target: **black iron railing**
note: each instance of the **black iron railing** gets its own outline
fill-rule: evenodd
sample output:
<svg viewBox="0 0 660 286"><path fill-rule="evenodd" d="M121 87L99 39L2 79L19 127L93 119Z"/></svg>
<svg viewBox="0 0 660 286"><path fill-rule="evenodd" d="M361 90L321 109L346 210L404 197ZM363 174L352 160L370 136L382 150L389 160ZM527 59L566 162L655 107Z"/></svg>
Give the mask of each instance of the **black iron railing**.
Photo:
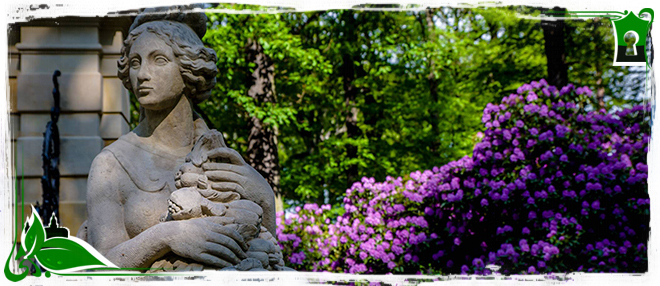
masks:
<svg viewBox="0 0 660 286"><path fill-rule="evenodd" d="M43 175L41 179L42 189L42 195L43 205L38 203L36 208L43 222L51 221L53 215L59 220L59 192L60 174L58 169L60 152L60 143L59 132L57 124L60 113L60 95L58 78L61 74L60 70L56 70L53 75L52 79L54 86L53 92L54 102L54 107L51 108L51 121L48 122L44 134L44 140L42 152L42 161Z"/></svg>

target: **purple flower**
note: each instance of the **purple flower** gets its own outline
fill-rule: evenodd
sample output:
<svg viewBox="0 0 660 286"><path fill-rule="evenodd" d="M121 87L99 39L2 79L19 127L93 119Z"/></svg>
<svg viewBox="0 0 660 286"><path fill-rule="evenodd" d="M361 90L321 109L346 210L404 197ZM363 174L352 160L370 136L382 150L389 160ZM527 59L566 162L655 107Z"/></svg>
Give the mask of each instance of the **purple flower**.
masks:
<svg viewBox="0 0 660 286"><path fill-rule="evenodd" d="M479 258L475 258L474 260L473 258L472 264L473 266L478 267L483 267L484 265L483 261Z"/></svg>
<svg viewBox="0 0 660 286"><path fill-rule="evenodd" d="M646 250L646 245L645 247L644 243L641 243L637 245L637 250L641 252L642 251Z"/></svg>
<svg viewBox="0 0 660 286"><path fill-rule="evenodd" d="M535 136L539 134L538 130L536 128L532 128L529 130L530 134L531 134Z"/></svg>
<svg viewBox="0 0 660 286"><path fill-rule="evenodd" d="M389 261L387 264L388 268L391 269L395 268L396 267L396 263L392 262L394 261Z"/></svg>
<svg viewBox="0 0 660 286"><path fill-rule="evenodd" d="M503 137L507 140L511 140L512 136L510 131L508 130L504 130L503 133Z"/></svg>
<svg viewBox="0 0 660 286"><path fill-rule="evenodd" d="M528 273L536 273L536 270L534 266L530 266L528 269Z"/></svg>
<svg viewBox="0 0 660 286"><path fill-rule="evenodd" d="M432 255L432 257L435 261L436 260L444 255L444 251L442 250L441 250L436 253L437 254Z"/></svg>
<svg viewBox="0 0 660 286"><path fill-rule="evenodd" d="M462 274L466 274L469 269L470 268L466 265L463 265L461 268L461 270Z"/></svg>
<svg viewBox="0 0 660 286"><path fill-rule="evenodd" d="M534 211L530 211L528 217L530 220L533 219L535 219L537 217L535 212Z"/></svg>
<svg viewBox="0 0 660 286"><path fill-rule="evenodd" d="M529 139L527 143L526 147L529 148L533 147L536 143L536 141L532 139Z"/></svg>
<svg viewBox="0 0 660 286"><path fill-rule="evenodd" d="M537 95L533 92L530 92L527 96L526 100L528 101L526 102L531 102L536 100L538 99Z"/></svg>

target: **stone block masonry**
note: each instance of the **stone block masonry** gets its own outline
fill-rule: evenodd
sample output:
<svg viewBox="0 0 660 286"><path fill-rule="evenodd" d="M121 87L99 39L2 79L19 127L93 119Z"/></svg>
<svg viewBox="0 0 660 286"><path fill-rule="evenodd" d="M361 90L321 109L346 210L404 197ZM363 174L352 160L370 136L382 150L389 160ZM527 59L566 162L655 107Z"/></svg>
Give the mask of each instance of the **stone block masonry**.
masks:
<svg viewBox="0 0 660 286"><path fill-rule="evenodd" d="M58 125L60 136L60 212L61 224L70 229L71 234L75 235L81 223L87 219L86 204L87 178L92 161L103 147L129 131L130 113L129 95L117 77L117 63L123 37L131 22L129 17L97 18L73 17L69 18L46 19L14 24L9 34L9 64L10 114L11 135L17 170L23 170L25 181L25 204L41 203L42 188L40 178L43 174L41 153L45 128L50 119L50 110L54 105L52 75L55 70L60 70L62 75L59 79L61 98L60 104L61 110ZM25 211L30 212L28 204Z"/></svg>

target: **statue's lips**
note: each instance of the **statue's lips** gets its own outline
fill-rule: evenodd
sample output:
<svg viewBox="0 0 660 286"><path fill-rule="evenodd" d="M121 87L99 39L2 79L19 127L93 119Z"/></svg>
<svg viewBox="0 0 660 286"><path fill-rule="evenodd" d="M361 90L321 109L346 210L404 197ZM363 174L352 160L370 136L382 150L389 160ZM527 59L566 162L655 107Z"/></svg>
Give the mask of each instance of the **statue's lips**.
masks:
<svg viewBox="0 0 660 286"><path fill-rule="evenodd" d="M141 95L146 95L152 90L154 89L151 87L141 86L139 87L138 88L138 93Z"/></svg>

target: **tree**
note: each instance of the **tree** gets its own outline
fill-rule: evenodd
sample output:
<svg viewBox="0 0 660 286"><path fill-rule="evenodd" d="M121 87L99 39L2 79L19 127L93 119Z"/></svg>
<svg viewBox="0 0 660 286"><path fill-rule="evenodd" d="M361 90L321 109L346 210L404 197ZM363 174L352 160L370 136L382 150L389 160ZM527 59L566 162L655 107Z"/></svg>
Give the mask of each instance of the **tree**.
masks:
<svg viewBox="0 0 660 286"><path fill-rule="evenodd" d="M332 10L300 13L277 10L282 13L236 14L210 13L206 43L217 51L219 75L214 97L199 106L211 122L226 135L229 144L248 156L265 177L275 182L279 170L281 192L287 205L298 205L304 202L341 204L345 189L360 177L371 176L382 179L391 174L401 174L444 164L470 153L483 130L480 120L484 105L514 92L523 83L548 76L548 56L543 51L547 41L540 21L520 18L515 14L539 15L538 9L526 7L499 7L495 8L441 8L401 11ZM604 20L565 22L563 62L570 80L593 88L599 94L604 90L603 102L608 106L632 102L627 94L636 92L621 88L619 83L633 74L626 69L611 66L611 29ZM275 8L221 4L219 8L271 11ZM268 167L258 167L259 154L267 154Z"/></svg>
<svg viewBox="0 0 660 286"><path fill-rule="evenodd" d="M543 30L545 46L545 52L547 60L547 71L549 83L555 86L565 86L568 82L568 67L566 63L565 41L564 20L542 20L541 23ZM552 11L557 12L567 11L566 9L555 7ZM547 9L541 9L541 11L547 11Z"/></svg>
<svg viewBox="0 0 660 286"><path fill-rule="evenodd" d="M316 73L325 73L328 67L317 49L302 49L300 37L292 33L284 14L218 14L210 13L209 18L209 28L204 40L210 46L215 49L218 56L219 79L213 97L199 106L209 118L224 134L231 147L237 149L247 157L247 161L267 179L278 196L281 196L279 180L280 164L278 138L279 132L294 120L297 110L292 105L300 94L316 87L305 88L318 77ZM263 7L220 4L217 8L267 10Z"/></svg>
<svg viewBox="0 0 660 286"><path fill-rule="evenodd" d="M278 152L277 147L277 130L271 126L265 125L262 119L253 114L249 120L249 124L250 132L248 138L247 151L246 155L249 163L253 167L265 178L272 188L276 197L276 202L280 205L276 208L282 210L282 201L279 183L280 181L280 169ZM255 67L252 76L248 80L247 86L250 86L247 92L249 97L256 102L265 104L277 102L274 81L274 67L271 58L266 55L262 46L256 39L248 39L245 47L247 56L246 62Z"/></svg>

